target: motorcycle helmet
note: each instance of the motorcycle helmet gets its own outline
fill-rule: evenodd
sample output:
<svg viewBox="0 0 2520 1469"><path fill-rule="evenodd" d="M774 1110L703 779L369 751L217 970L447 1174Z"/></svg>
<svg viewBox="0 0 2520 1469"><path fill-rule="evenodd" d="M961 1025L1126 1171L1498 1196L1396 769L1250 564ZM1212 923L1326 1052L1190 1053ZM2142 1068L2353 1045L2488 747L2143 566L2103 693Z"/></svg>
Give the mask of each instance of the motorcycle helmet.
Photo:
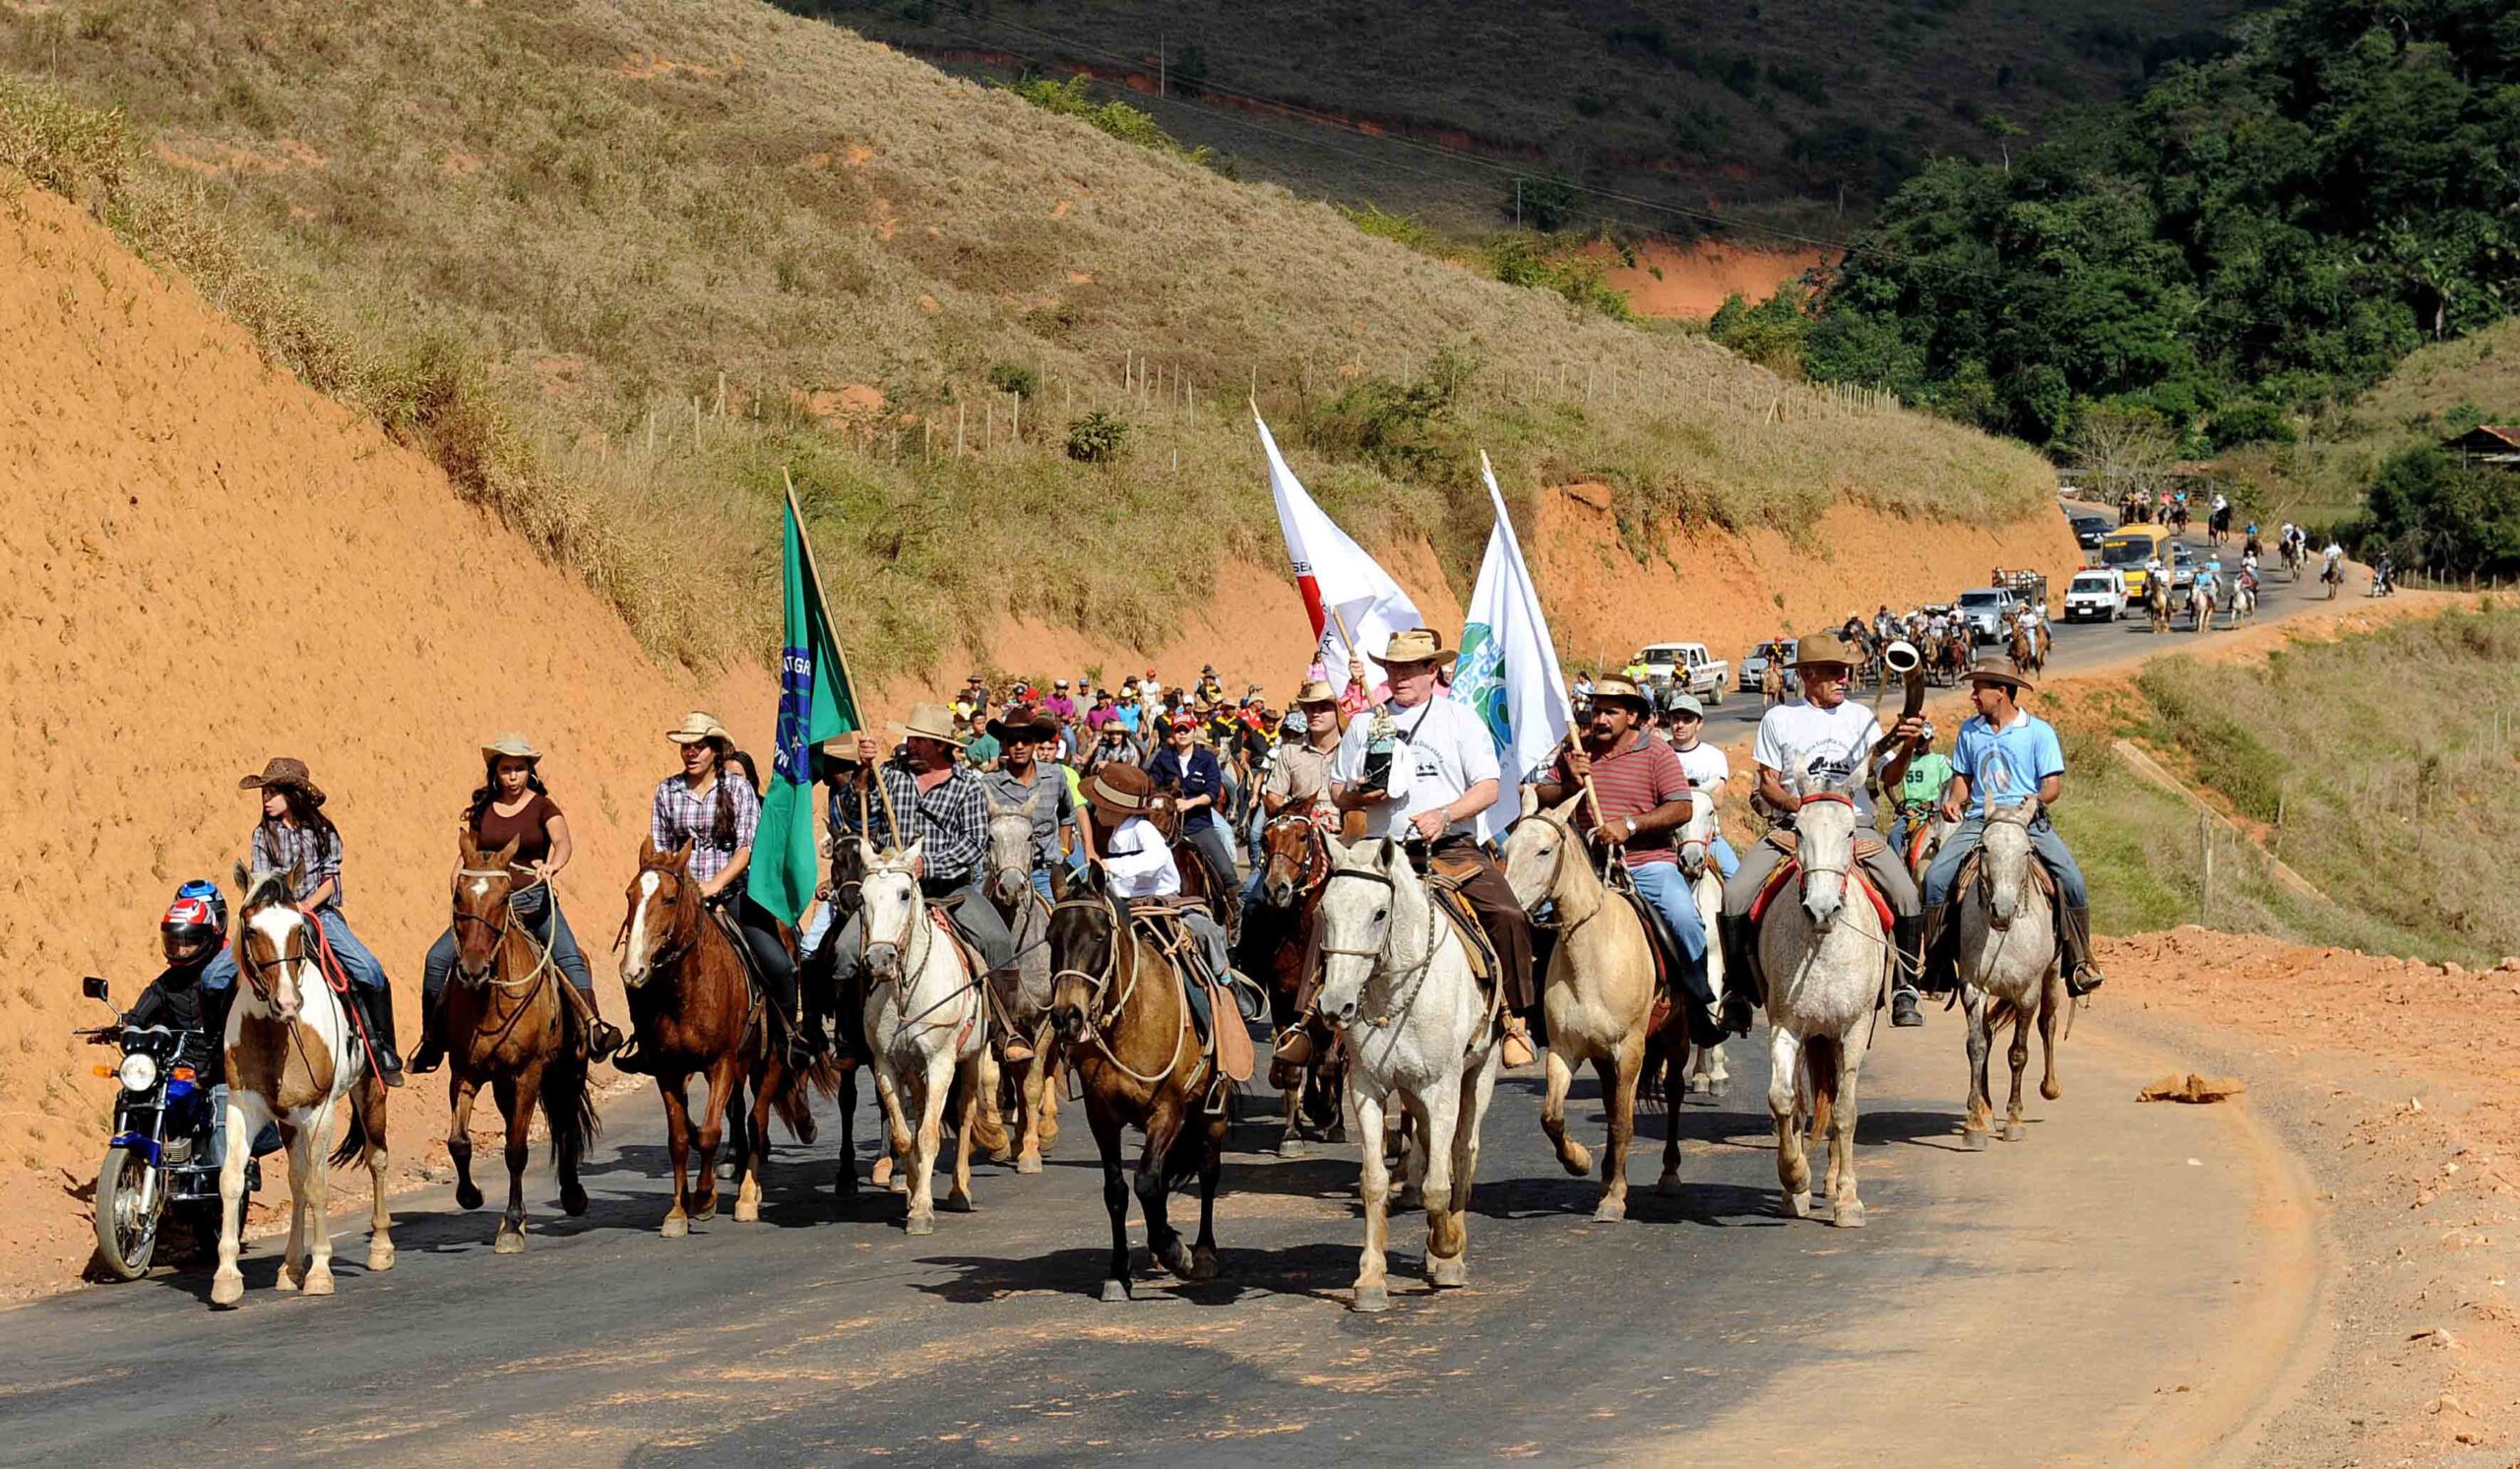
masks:
<svg viewBox="0 0 2520 1469"><path fill-rule="evenodd" d="M216 883L196 878L183 884L160 921L161 945L167 962L178 966L202 961L224 941L227 919L226 904Z"/></svg>

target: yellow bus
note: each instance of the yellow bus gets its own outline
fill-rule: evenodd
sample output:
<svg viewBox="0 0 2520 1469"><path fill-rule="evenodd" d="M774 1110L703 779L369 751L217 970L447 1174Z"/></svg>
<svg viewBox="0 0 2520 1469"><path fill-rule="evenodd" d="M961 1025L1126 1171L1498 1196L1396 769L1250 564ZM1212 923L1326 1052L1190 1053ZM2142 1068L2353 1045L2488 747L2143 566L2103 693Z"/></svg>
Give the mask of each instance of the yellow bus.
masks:
<svg viewBox="0 0 2520 1469"><path fill-rule="evenodd" d="M2099 565L2122 572L2130 603L2142 603L2149 595L2147 564L2158 558L2167 569L2171 562L2173 535L2166 527L2152 524L2136 524L2119 528L2106 536L2101 543Z"/></svg>

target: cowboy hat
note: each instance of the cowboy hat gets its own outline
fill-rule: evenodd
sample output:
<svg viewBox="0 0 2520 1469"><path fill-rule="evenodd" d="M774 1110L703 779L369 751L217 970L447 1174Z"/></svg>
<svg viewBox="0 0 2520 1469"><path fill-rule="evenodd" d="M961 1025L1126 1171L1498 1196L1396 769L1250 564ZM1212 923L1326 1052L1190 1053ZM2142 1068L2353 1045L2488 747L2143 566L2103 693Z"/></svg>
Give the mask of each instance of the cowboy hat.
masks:
<svg viewBox="0 0 2520 1469"><path fill-rule="evenodd" d="M1007 706L1002 717L987 721L985 728L988 734L1004 742L1020 739L1031 741L1057 738L1059 732L1059 724L1042 710L1033 705L1020 703Z"/></svg>
<svg viewBox="0 0 2520 1469"><path fill-rule="evenodd" d="M1308 679L1301 685L1295 700L1297 705L1324 704L1336 704L1338 697L1337 693L1325 679Z"/></svg>
<svg viewBox="0 0 2520 1469"><path fill-rule="evenodd" d="M1834 631L1805 635L1798 640L1796 653L1790 667L1797 669L1813 665L1834 664L1852 668L1863 662L1862 658Z"/></svg>
<svg viewBox="0 0 2520 1469"><path fill-rule="evenodd" d="M530 762L538 762L542 755L523 733L507 732L481 746L481 752L485 760L495 760L502 757L524 759Z"/></svg>
<svg viewBox="0 0 2520 1469"><path fill-rule="evenodd" d="M1972 668L1963 676L1973 683L1997 683L2009 686L2016 694L2036 692L2036 684L2016 672L1996 666Z"/></svg>
<svg viewBox="0 0 2520 1469"><path fill-rule="evenodd" d="M272 757L259 775L250 775L240 778L239 790L251 790L273 788L293 789L299 792L310 805L321 806L326 798L324 793L312 783L309 769L303 761L292 757Z"/></svg>
<svg viewBox="0 0 2520 1469"><path fill-rule="evenodd" d="M666 737L674 743L685 745L707 741L730 741L730 735L715 716L703 711L696 710L687 714L677 728L666 732Z"/></svg>
<svg viewBox="0 0 2520 1469"><path fill-rule="evenodd" d="M1457 651L1443 648L1439 633L1421 627L1401 631L1392 635L1381 653L1368 655L1377 663L1387 667L1418 663L1453 664L1457 657Z"/></svg>
<svg viewBox="0 0 2520 1469"><path fill-rule="evenodd" d="M1640 714L1649 707L1648 696L1637 684L1623 677L1606 676L1596 682L1590 697L1596 705L1606 700L1622 700L1633 704Z"/></svg>
<svg viewBox="0 0 2520 1469"><path fill-rule="evenodd" d="M1084 782L1084 793L1089 805L1099 813L1118 822L1136 816L1146 815L1160 808L1160 798L1156 795L1152 779L1144 770L1132 765L1109 763L1100 768Z"/></svg>
<svg viewBox="0 0 2520 1469"><path fill-rule="evenodd" d="M914 704L906 722L891 726L895 733L906 737L927 738L959 748L969 742L956 733L954 715L945 705L930 701Z"/></svg>

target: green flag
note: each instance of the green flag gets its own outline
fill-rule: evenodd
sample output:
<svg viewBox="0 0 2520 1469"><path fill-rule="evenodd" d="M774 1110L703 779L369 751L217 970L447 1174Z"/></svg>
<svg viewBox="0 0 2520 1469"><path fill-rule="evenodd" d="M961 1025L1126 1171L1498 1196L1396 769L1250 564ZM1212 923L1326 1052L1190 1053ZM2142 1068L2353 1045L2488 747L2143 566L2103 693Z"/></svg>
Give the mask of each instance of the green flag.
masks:
<svg viewBox="0 0 2520 1469"><path fill-rule="evenodd" d="M832 630L791 491L788 500L784 541L785 631L773 775L763 800L748 877L750 896L784 922L794 924L813 897L818 878L812 749L819 742L862 727L841 648Z"/></svg>

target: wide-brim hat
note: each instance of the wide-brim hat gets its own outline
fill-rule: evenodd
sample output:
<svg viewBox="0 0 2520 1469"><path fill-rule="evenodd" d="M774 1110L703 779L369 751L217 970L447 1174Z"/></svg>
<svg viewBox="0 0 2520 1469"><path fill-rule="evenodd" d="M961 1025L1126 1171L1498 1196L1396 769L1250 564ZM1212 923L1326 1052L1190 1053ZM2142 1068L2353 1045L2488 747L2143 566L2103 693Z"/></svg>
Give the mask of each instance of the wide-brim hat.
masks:
<svg viewBox="0 0 2520 1469"><path fill-rule="evenodd" d="M666 732L666 737L680 746L709 741L730 741L731 736L715 716L705 711L694 710L686 715L680 725Z"/></svg>
<svg viewBox="0 0 2520 1469"><path fill-rule="evenodd" d="M1301 685L1295 700L1296 705L1337 704L1338 694L1329 682L1323 679L1308 679Z"/></svg>
<svg viewBox="0 0 2520 1469"><path fill-rule="evenodd" d="M1796 669L1822 664L1836 664L1854 668L1863 663L1863 657L1855 650L1834 630L1804 635L1798 639L1796 655L1790 666Z"/></svg>
<svg viewBox="0 0 2520 1469"><path fill-rule="evenodd" d="M892 726L893 732L905 737L928 738L959 748L968 744L967 739L956 733L954 715L943 703L921 702L914 705L907 721Z"/></svg>
<svg viewBox="0 0 2520 1469"><path fill-rule="evenodd" d="M1995 683L2008 686L2017 694L2036 691L2036 685L2017 671L1994 666L1972 668L1963 676L1972 683Z"/></svg>
<svg viewBox="0 0 2520 1469"><path fill-rule="evenodd" d="M239 790L255 790L276 788L296 790L312 806L320 806L326 799L325 794L312 783L309 769L303 761L292 757L272 757L260 774L243 776L239 782Z"/></svg>
<svg viewBox="0 0 2520 1469"><path fill-rule="evenodd" d="M1152 778L1144 771L1131 765L1105 764L1083 782L1083 791L1089 805L1098 812L1117 821L1149 814L1159 807Z"/></svg>
<svg viewBox="0 0 2520 1469"><path fill-rule="evenodd" d="M500 734L479 748L486 762L502 758L518 758L537 763L543 756L523 733L509 732Z"/></svg>
<svg viewBox="0 0 2520 1469"><path fill-rule="evenodd" d="M1605 677L1596 681L1591 694L1592 703L1599 704L1606 700L1621 700L1631 703L1640 714L1648 709L1650 702L1644 691L1634 682L1623 677Z"/></svg>
<svg viewBox="0 0 2520 1469"><path fill-rule="evenodd" d="M1059 724L1043 710L1029 704L1010 705L1002 717L988 720L985 727L987 734L1003 742L1015 740L1038 741L1057 738L1059 732Z"/></svg>
<svg viewBox="0 0 2520 1469"><path fill-rule="evenodd" d="M1429 662L1444 666L1454 663L1458 655L1456 650L1444 648L1439 635L1432 630L1420 627L1397 632L1390 638L1382 652L1368 655L1375 662L1386 667L1415 663Z"/></svg>

